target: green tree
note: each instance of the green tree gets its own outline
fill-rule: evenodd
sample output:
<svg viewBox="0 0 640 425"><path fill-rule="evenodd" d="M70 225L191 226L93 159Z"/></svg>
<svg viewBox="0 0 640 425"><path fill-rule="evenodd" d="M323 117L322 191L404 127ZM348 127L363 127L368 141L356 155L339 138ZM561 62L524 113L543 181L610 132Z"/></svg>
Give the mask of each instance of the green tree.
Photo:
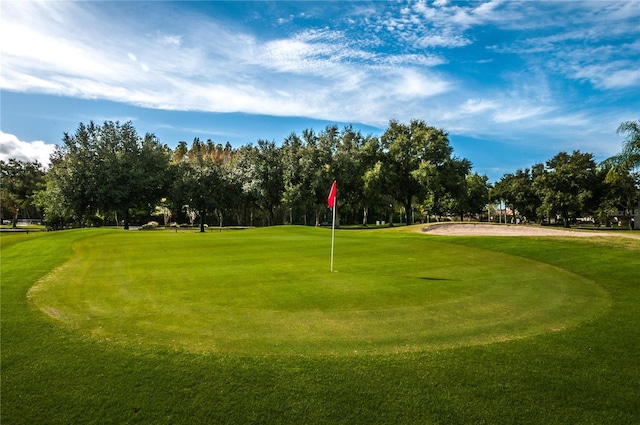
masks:
<svg viewBox="0 0 640 425"><path fill-rule="evenodd" d="M451 157L453 150L449 143L448 136L444 130L429 126L422 120L412 120L408 125L392 120L389 127L381 137L382 148L385 155L383 167L388 193L405 208L406 222L410 223L412 215L412 203L417 198L422 198L428 195L434 199L435 205L440 205L441 193L448 193L441 191L445 180L440 178L444 173L451 173L457 175L454 170L469 169L471 164L466 160L458 160ZM454 187L448 185L449 193ZM465 176L466 172L459 175Z"/></svg>
<svg viewBox="0 0 640 425"><path fill-rule="evenodd" d="M502 176L499 181L494 184L494 186L490 192L490 199L495 202L501 205L503 203L508 207L510 207L514 213L513 219L515 220L515 212L516 210L514 202L515 200L515 196L513 190L515 175L511 173L507 173Z"/></svg>
<svg viewBox="0 0 640 425"><path fill-rule="evenodd" d="M629 229L632 230L638 225L631 220L637 212L637 209L640 204L640 172L632 172L621 169L616 172L612 172L610 168L602 168L601 171L603 175L602 181L598 214L600 219L608 219L607 216L614 212L616 216L622 216L628 220Z"/></svg>
<svg viewBox="0 0 640 425"><path fill-rule="evenodd" d="M305 165L304 145L301 138L296 133L291 133L284 141L282 145L283 179L283 203L287 208L289 212L288 224L292 224L295 222L294 209L298 209L297 213L301 214L306 225L306 210L310 202L308 187L308 174Z"/></svg>
<svg viewBox="0 0 640 425"><path fill-rule="evenodd" d="M640 168L640 120L636 121L627 121L620 124L617 130L617 134L626 134L627 136L623 142L622 151L618 154L611 157L604 161L604 165L610 168L612 172L631 171L636 168Z"/></svg>
<svg viewBox="0 0 640 425"><path fill-rule="evenodd" d="M49 228L56 229L64 229L67 223L73 220L74 213L67 205L66 200L61 191L57 180L53 178L52 169L46 175L46 183L45 188L34 193L34 203L43 213L43 221Z"/></svg>
<svg viewBox="0 0 640 425"><path fill-rule="evenodd" d="M225 194L228 188L222 166L219 161L216 161L210 157L197 137L193 143L187 155L183 156L181 161L173 164L173 180L170 191L173 204L189 211L195 211L200 218L200 232L204 232L208 214L224 208Z"/></svg>
<svg viewBox="0 0 640 425"><path fill-rule="evenodd" d="M258 204L266 214L268 226L275 224L276 211L281 204L284 186L283 164L281 156L281 148L277 147L274 142L268 142L260 139L254 156L255 164L255 177L260 189L259 193Z"/></svg>
<svg viewBox="0 0 640 425"><path fill-rule="evenodd" d="M484 211L488 203L489 195L489 188L488 177L477 173L466 174L464 186L463 187L465 188L457 202L458 210L461 220L463 220L465 213L474 216L480 216Z"/></svg>
<svg viewBox="0 0 640 425"><path fill-rule="evenodd" d="M585 213L590 214L595 209L593 203L593 190L597 182L596 165L592 154L575 151L570 155L562 151L546 162L546 170L534 180L534 186L542 201L541 209L549 214L553 214L562 217L565 226L570 227L570 220L580 216Z"/></svg>
<svg viewBox="0 0 640 425"><path fill-rule="evenodd" d="M432 206L432 211L438 216L445 214L458 215L462 221L465 213L467 213L470 207L468 196L468 190L469 190L467 178L472 168L471 162L466 159L450 158L444 160L442 164L435 164L431 161L424 161L421 165L421 170L423 165L427 165L432 173L432 177L425 182L424 189L429 196ZM415 176L421 176L418 170Z"/></svg>
<svg viewBox="0 0 640 425"><path fill-rule="evenodd" d="M627 121L620 124L617 130L617 134L626 134L626 138L623 143L621 152L607 159L599 165L607 171L605 183L609 186L607 204L608 208L615 209L625 212L625 217L630 218L630 212L637 208L639 204L640 190L640 172L636 171L640 166L640 120L636 121ZM633 223L629 218L629 226L633 229Z"/></svg>
<svg viewBox="0 0 640 425"><path fill-rule="evenodd" d="M6 216L11 217L12 227L16 227L17 222L20 211L24 212L28 215L35 213L34 208L34 193L44 188L45 184L45 173L40 163L36 162L26 162L11 158L7 162L0 160L0 194L1 214L2 220Z"/></svg>
<svg viewBox="0 0 640 425"><path fill-rule="evenodd" d="M496 183L492 193L493 200L504 201L506 205L512 209L514 222L518 219L517 214L524 221L538 221L538 213L542 205L542 201L534 185L534 181L536 177L544 173L544 164L536 164L531 169L517 170L515 174L506 174Z"/></svg>
<svg viewBox="0 0 640 425"><path fill-rule="evenodd" d="M274 142L259 140L257 146L250 145L242 146L232 164L231 171L238 186L242 188L242 201L250 210L250 224L253 224L253 207L257 208L263 213L263 217L267 225L274 225L276 213L282 202L283 198L285 180L283 167L282 148L276 146Z"/></svg>
<svg viewBox="0 0 640 425"><path fill-rule="evenodd" d="M124 214L124 227L129 228L130 210L135 209L142 209L149 213L161 198L165 190L169 157L169 149L161 144L153 134L148 134L142 139L131 122L123 123L107 121L100 127L92 122L87 125L81 123L74 134L65 133L62 146L56 149L51 158L51 168L48 175L50 183L46 189L51 191L50 196L42 196L43 202L60 198L80 224L84 225L86 218L91 214L110 211ZM50 206L49 211L56 210Z"/></svg>
<svg viewBox="0 0 640 425"><path fill-rule="evenodd" d="M96 171L99 184L96 191L98 208L104 211L114 210L122 212L124 216L124 228L129 229L130 211L134 209L140 209L150 214L165 194L168 185L167 172L170 155L169 149L161 144L153 134L146 134L142 139L137 133L131 121L123 124L106 121L100 129L96 147L97 155Z"/></svg>
<svg viewBox="0 0 640 425"><path fill-rule="evenodd" d="M98 188L100 187L99 178L100 174L97 168L99 161L96 147L100 128L92 121L87 125L80 123L74 134L64 133L61 146L57 146L51 157L51 166L48 176L51 182L47 189L58 195L71 213L71 217L83 227L88 215L96 210ZM49 199L57 199L53 195Z"/></svg>
<svg viewBox="0 0 640 425"><path fill-rule="evenodd" d="M382 152L380 143L378 138L374 137L367 137L364 142L361 148L361 160L363 172L362 177L362 188L361 192L362 196L363 218L362 226L368 226L368 221L369 211L371 207L384 206L391 204L388 195L385 195L383 175L382 172Z"/></svg>
<svg viewBox="0 0 640 425"><path fill-rule="evenodd" d="M331 170L335 180L339 182L340 197L338 198L337 221L339 225L340 212L346 209L350 212L356 212L364 201L363 184L363 178L367 165L365 160L363 147L367 141L360 132L355 131L352 127L346 126L338 136L336 145L331 164ZM326 193L329 190L327 185Z"/></svg>

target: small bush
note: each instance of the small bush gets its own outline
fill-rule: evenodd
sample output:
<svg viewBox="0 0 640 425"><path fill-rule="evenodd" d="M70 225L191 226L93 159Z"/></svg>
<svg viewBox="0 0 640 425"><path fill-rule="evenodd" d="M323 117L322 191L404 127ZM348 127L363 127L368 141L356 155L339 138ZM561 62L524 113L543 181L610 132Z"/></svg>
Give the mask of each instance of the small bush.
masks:
<svg viewBox="0 0 640 425"><path fill-rule="evenodd" d="M104 218L96 214L96 215L89 216L87 219L87 223L89 227L102 227L104 224Z"/></svg>

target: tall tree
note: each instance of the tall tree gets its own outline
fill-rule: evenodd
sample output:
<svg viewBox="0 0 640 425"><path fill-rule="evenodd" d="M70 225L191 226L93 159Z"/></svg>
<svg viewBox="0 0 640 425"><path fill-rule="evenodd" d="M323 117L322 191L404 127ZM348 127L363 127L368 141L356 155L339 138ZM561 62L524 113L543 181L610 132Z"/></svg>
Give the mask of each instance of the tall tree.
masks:
<svg viewBox="0 0 640 425"><path fill-rule="evenodd" d="M464 216L468 214L474 216L480 215L484 211L488 201L488 191L489 193L488 177L474 173L466 175L464 183L459 186L463 189L459 191L454 203L455 209L459 215L461 222L464 218Z"/></svg>
<svg viewBox="0 0 640 425"><path fill-rule="evenodd" d="M64 133L61 146L57 146L50 158L51 166L48 174L49 184L47 189L61 197L76 222L83 226L88 215L96 210L98 188L101 186L99 182L100 174L98 170L99 159L96 147L100 128L92 121L87 125L80 123L74 134ZM55 196L44 197L55 201Z"/></svg>
<svg viewBox="0 0 640 425"><path fill-rule="evenodd" d="M516 215L519 214L522 220L537 221L539 209L542 205L542 201L540 195L534 186L534 180L544 173L544 164L536 164L531 169L517 170L515 174L505 174L496 184L492 192L495 200L504 201L512 210L514 222L516 219Z"/></svg>
<svg viewBox="0 0 640 425"><path fill-rule="evenodd" d="M275 218L276 210L281 204L283 192L284 184L283 165L281 155L281 148L277 147L274 142L268 142L263 140L259 140L255 155L256 166L255 169L257 181L259 182L260 192L258 203L268 218L268 225L275 225Z"/></svg>
<svg viewBox="0 0 640 425"><path fill-rule="evenodd" d="M575 151L570 155L562 151L546 162L546 171L535 179L534 186L542 198L542 209L548 213L561 216L566 227L570 227L570 219L578 217L583 214L593 212L593 191L596 181L596 165L592 154Z"/></svg>
<svg viewBox="0 0 640 425"><path fill-rule="evenodd" d="M174 176L171 188L171 197L173 204L189 211L195 211L200 218L200 232L205 232L207 221L207 216L215 211L224 207L225 194L228 189L226 180L220 162L215 161L206 151L198 138L196 138L187 154L180 162L174 163Z"/></svg>
<svg viewBox="0 0 640 425"><path fill-rule="evenodd" d="M610 168L605 167L600 170L603 175L599 200L599 215L603 218L615 211L615 216L627 218L629 229L632 230L639 225L632 220L638 213L638 209L640 204L640 172L631 172L627 170L621 169L616 172L612 172Z"/></svg>
<svg viewBox="0 0 640 425"><path fill-rule="evenodd" d="M289 215L288 224L294 224L294 208L297 207L304 211L304 174L302 158L303 158L303 146L300 138L296 133L291 133L284 141L282 145L283 173L283 204L289 209Z"/></svg>
<svg viewBox="0 0 640 425"><path fill-rule="evenodd" d="M251 210L255 206L263 213L267 226L275 223L276 210L281 206L284 190L284 173L283 169L282 148L276 146L274 142L259 140L257 146L249 145L241 148L232 165L232 172L242 189L242 196L244 203L248 205ZM251 212L250 224L253 224L253 212Z"/></svg>
<svg viewBox="0 0 640 425"><path fill-rule="evenodd" d="M367 226L369 213L370 208L378 205L390 205L386 197L383 184L382 173L382 153L379 138L370 136L365 139L361 148L360 156L362 171L362 188L361 192L362 198L361 202L363 210L363 226Z"/></svg>
<svg viewBox="0 0 640 425"><path fill-rule="evenodd" d="M620 124L617 130L617 134L626 134L626 138L623 142L622 150L620 153L605 160L604 164L610 168L612 172L631 171L636 168L640 168L640 120L636 121L627 121Z"/></svg>
<svg viewBox="0 0 640 425"><path fill-rule="evenodd" d="M425 189L429 188L434 189L438 173L451 170L459 165L470 165L467 160L465 164L454 164L451 157L453 150L449 143L448 136L444 130L429 126L422 120L413 120L407 125L391 120L389 126L381 138L382 146L386 159L383 163L388 192L392 196L403 205L406 213L406 222L410 223L412 215L412 205L415 198L426 195Z"/></svg>
<svg viewBox="0 0 640 425"><path fill-rule="evenodd" d="M363 176L367 165L364 160L363 146L365 143L365 139L360 132L356 131L350 126L346 126L340 133L337 140L335 151L332 159L331 168L334 179L339 182L340 197L338 200L337 212L340 213L340 207L347 207L353 211L364 201L363 192ZM336 219L339 225L339 213Z"/></svg>
<svg viewBox="0 0 640 425"><path fill-rule="evenodd" d="M64 228L68 222L72 221L74 216L74 211L68 206L65 198L61 191L58 181L53 176L53 170L50 170L46 175L46 184L45 188L34 193L34 203L43 212L43 222L49 228L57 230Z"/></svg>
<svg viewBox="0 0 640 425"><path fill-rule="evenodd" d="M62 146L57 148L51 158L51 166L48 189L60 196L74 214L77 221L82 225L87 216L99 212L113 211L123 213L125 229L129 227L129 213L132 208L141 208L151 211L162 196L169 158L169 150L159 142L155 136L148 134L142 139L131 122L123 123L107 121L100 127L92 122L87 125L81 123L73 136L65 132ZM53 198L45 196L41 199Z"/></svg>
<svg viewBox="0 0 640 425"><path fill-rule="evenodd" d="M254 161L255 147L249 145L245 145L238 149L233 161L228 165L227 172L231 181L238 186L237 199L239 223L252 226L254 225L254 210L258 208L257 203L260 193L259 182L257 179L257 174Z"/></svg>
<svg viewBox="0 0 640 425"><path fill-rule="evenodd" d="M167 171L170 155L169 149L161 144L153 134L146 134L142 139L131 122L122 123L106 121L100 129L97 145L97 160L96 169L98 173L99 185L96 191L98 207L105 211L114 210L122 212L124 217L124 228L128 230L130 219L130 210L135 209L140 209L151 212L164 195L168 183L167 178Z"/></svg>
<svg viewBox="0 0 640 425"><path fill-rule="evenodd" d="M599 165L607 170L606 183L613 189L608 192L613 199L609 199L611 206L615 205L617 209L621 209L629 219L629 227L633 228L634 224L630 218L630 212L640 205L640 120L636 121L627 121L620 124L617 130L617 134L626 134L627 136L623 142L622 151L616 155L605 160Z"/></svg>
<svg viewBox="0 0 640 425"><path fill-rule="evenodd" d="M35 192L44 188L45 182L45 173L40 163L36 162L26 162L11 158L7 162L0 160L0 193L1 217L10 216L12 223L12 227L16 227L17 222L20 211L23 211L29 214L29 210L35 206L33 197Z"/></svg>

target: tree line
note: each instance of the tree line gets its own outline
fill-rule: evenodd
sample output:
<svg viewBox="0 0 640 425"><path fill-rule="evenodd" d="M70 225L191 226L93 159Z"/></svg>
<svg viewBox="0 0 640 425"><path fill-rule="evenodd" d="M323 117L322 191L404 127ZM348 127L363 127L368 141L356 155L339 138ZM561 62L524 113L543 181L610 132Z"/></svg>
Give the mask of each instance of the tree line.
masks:
<svg viewBox="0 0 640 425"><path fill-rule="evenodd" d="M190 145L181 140L174 150L163 144L152 134L139 135L131 122L80 123L74 134L65 133L61 144L52 155L49 169L45 171L40 164L12 160L0 163L2 180L2 215L16 221L19 212L42 216L48 227L63 228L72 224L81 226L110 224L123 225L146 223L151 218L169 223L199 223L202 232L206 225L240 225L244 226L290 224L320 225L332 219L325 202L332 182L338 180L338 216L340 222L367 225L371 220L409 223L449 218L478 220L492 217L491 203L504 203L509 207L514 221L559 221L567 225L581 217L588 216L605 221L611 211L629 211L638 204L640 183L638 172L638 122L623 123L618 131L629 135L621 153L600 164L595 163L593 155L576 151L571 154L561 152L548 161L504 176L492 186L486 176L473 172L471 160L455 156L447 133L420 120L403 123L392 120L381 137L365 136L351 127L328 126L318 133L309 128L300 134L292 133L279 145L272 141L262 140L236 148L196 138Z"/></svg>

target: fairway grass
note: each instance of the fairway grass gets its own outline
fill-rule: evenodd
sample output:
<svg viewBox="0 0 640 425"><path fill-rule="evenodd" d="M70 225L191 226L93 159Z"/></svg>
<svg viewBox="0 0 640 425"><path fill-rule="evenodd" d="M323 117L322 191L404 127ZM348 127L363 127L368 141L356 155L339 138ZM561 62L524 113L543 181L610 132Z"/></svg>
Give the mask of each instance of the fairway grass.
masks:
<svg viewBox="0 0 640 425"><path fill-rule="evenodd" d="M75 243L73 258L37 283L27 297L55 321L99 341L122 344L143 349L151 345L194 352L223 353L247 355L336 355L396 353L511 340L546 332L564 330L604 312L610 300L601 286L576 274L543 263L476 248L466 248L425 238L394 237L384 233L349 232L340 234L335 273L327 272L327 232L320 229L282 227L249 230L239 233L178 234L169 232L142 232L122 234L99 234Z"/></svg>
<svg viewBox="0 0 640 425"><path fill-rule="evenodd" d="M640 240L618 238L468 237L426 236L409 228L336 232L335 273L329 273L330 232L325 229L282 227L231 232L189 233L90 230L0 235L1 424L135 424L277 424L640 424L640 335Z"/></svg>

